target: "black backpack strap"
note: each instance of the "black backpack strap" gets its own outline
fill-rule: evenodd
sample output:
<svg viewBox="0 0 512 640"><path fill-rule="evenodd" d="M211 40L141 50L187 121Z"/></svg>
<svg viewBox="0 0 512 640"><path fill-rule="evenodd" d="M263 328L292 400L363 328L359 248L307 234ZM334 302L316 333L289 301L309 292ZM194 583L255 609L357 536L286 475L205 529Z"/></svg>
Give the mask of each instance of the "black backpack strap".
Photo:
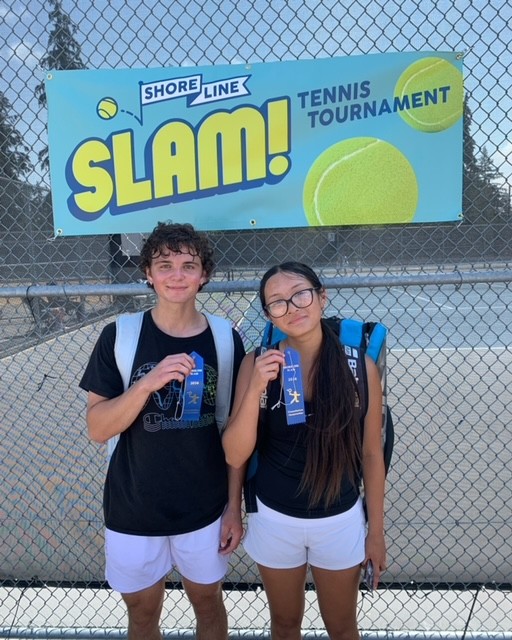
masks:
<svg viewBox="0 0 512 640"><path fill-rule="evenodd" d="M243 488L244 501L246 513L252 513L257 512L256 489L256 475L255 475L258 463L258 452L256 448L249 460L248 466Z"/></svg>
<svg viewBox="0 0 512 640"><path fill-rule="evenodd" d="M390 465L393 452L395 435L393 418L390 407L387 403L386 374L385 357L385 351L381 351L380 355L375 361L375 351L369 356L376 362L381 378L383 397L383 450L385 473L387 475ZM382 332L383 327L380 323L372 322L365 322L363 330L365 337L365 341L368 346L369 351L379 347L379 339L372 341L372 333L375 329Z"/></svg>
<svg viewBox="0 0 512 640"><path fill-rule="evenodd" d="M384 431L384 445L383 450L384 456L385 474L387 475L390 465L393 451L395 434L394 433L394 426L392 414L389 406L386 406L385 426Z"/></svg>
<svg viewBox="0 0 512 640"><path fill-rule="evenodd" d="M360 415L361 424L363 427L368 407L368 384L366 364L364 351L358 347L342 345L349 367L354 377L357 387L359 399Z"/></svg>

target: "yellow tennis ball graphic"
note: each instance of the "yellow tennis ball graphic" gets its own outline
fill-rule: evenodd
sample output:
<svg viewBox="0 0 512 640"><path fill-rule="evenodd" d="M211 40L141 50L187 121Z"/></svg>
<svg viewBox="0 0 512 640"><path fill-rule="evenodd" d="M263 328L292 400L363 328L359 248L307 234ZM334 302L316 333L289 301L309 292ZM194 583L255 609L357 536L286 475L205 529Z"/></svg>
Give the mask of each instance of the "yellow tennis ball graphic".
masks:
<svg viewBox="0 0 512 640"><path fill-rule="evenodd" d="M303 192L303 205L309 225L344 225L398 223L412 222L418 202L418 186L415 173L410 163L403 153L390 143L373 137L358 137L348 139L334 144L317 157L306 176Z"/></svg>
<svg viewBox="0 0 512 640"><path fill-rule="evenodd" d="M106 97L99 101L97 108L97 113L99 117L106 120L111 119L115 117L118 111L118 107L117 103L112 97Z"/></svg>
<svg viewBox="0 0 512 640"><path fill-rule="evenodd" d="M461 71L451 63L441 58L435 57L427 57L417 61L409 66L400 76L395 87L394 96L400 100L401 104L408 104L408 108L399 111L400 115L407 124L420 131L431 133L439 132L449 128L462 117L463 109L463 79Z"/></svg>

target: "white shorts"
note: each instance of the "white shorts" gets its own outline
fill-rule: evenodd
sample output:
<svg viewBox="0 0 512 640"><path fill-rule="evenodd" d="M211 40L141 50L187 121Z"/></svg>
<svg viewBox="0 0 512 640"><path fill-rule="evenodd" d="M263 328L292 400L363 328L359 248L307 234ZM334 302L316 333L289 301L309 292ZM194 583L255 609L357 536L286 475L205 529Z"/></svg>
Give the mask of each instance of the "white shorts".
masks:
<svg viewBox="0 0 512 640"><path fill-rule="evenodd" d="M365 541L366 531L365 520L361 498L353 507L344 513L323 518L305 519L288 516L269 508L257 500L258 512L248 514L248 528L243 544L248 555L257 563L270 568L280 569L295 568L308 563L312 566L323 569L338 570L351 568L363 562L365 555Z"/></svg>
<svg viewBox="0 0 512 640"><path fill-rule="evenodd" d="M212 524L193 532L171 536L142 536L125 534L106 529L105 534L105 550L106 560L105 577L112 589L121 593L133 593L152 586L165 576L175 567L184 578L199 584L211 584L222 580L227 571L229 556L219 554L221 517Z"/></svg>

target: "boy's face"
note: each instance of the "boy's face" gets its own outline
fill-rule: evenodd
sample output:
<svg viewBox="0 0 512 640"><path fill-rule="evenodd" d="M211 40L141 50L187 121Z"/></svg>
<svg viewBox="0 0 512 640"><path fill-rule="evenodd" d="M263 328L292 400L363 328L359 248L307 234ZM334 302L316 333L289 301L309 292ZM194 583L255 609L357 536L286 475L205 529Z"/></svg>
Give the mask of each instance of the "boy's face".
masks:
<svg viewBox="0 0 512 640"><path fill-rule="evenodd" d="M152 259L151 265L146 271L148 282L153 285L155 292L160 299L173 303L183 303L195 298L200 288L207 280L200 257L196 254L192 254L186 246L178 254L165 248Z"/></svg>

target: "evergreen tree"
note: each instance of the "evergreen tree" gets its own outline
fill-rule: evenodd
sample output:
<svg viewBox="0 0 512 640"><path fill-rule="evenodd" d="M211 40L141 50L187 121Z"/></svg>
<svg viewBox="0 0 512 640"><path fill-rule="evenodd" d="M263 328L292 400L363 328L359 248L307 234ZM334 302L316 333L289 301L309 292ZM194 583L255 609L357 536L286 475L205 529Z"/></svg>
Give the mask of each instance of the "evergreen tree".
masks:
<svg viewBox="0 0 512 640"><path fill-rule="evenodd" d="M481 210L483 216L487 222L503 222L507 220L510 209L510 202L508 196L503 187L504 179L494 163L485 146L478 158L477 168L481 184L481 189L479 195Z"/></svg>
<svg viewBox="0 0 512 640"><path fill-rule="evenodd" d="M477 167L477 159L475 149L475 143L471 135L472 113L468 103L468 96L466 95L464 99L463 120L463 214L464 222L474 222L478 217L477 201L480 188L480 180Z"/></svg>
<svg viewBox="0 0 512 640"><path fill-rule="evenodd" d="M6 96L0 91L0 230L11 229L21 219L26 207L27 192L26 185L23 179L33 168L29 154L29 148L25 143L21 134L16 127L16 117L12 112L12 107Z"/></svg>
<svg viewBox="0 0 512 640"><path fill-rule="evenodd" d="M500 183L504 183L503 177L494 164L486 148L477 156L475 142L471 135L472 114L468 104L467 95L464 102L463 137L463 208L464 222L485 224L508 221L510 210L510 202L509 195Z"/></svg>
<svg viewBox="0 0 512 640"><path fill-rule="evenodd" d="M468 103L468 96L466 95L464 99L463 114L463 157L464 173L469 175L475 171L477 163L475 148L475 144L470 131L472 123L472 112Z"/></svg>
<svg viewBox="0 0 512 640"><path fill-rule="evenodd" d="M0 177L9 178L9 179L20 180L33 169L30 159L28 146L24 142L22 136L16 127L16 117L12 112L12 107L9 101L4 94L0 91Z"/></svg>
<svg viewBox="0 0 512 640"><path fill-rule="evenodd" d="M72 21L67 13L63 10L61 0L48 0L50 6L49 17L51 26L46 53L41 60L41 68L48 70L65 70L84 69L85 66L81 58L81 48L75 38L78 28ZM40 106L47 108L47 99L43 80L36 88L35 92ZM39 153L39 160L43 169L47 171L49 167L48 148L47 144Z"/></svg>

